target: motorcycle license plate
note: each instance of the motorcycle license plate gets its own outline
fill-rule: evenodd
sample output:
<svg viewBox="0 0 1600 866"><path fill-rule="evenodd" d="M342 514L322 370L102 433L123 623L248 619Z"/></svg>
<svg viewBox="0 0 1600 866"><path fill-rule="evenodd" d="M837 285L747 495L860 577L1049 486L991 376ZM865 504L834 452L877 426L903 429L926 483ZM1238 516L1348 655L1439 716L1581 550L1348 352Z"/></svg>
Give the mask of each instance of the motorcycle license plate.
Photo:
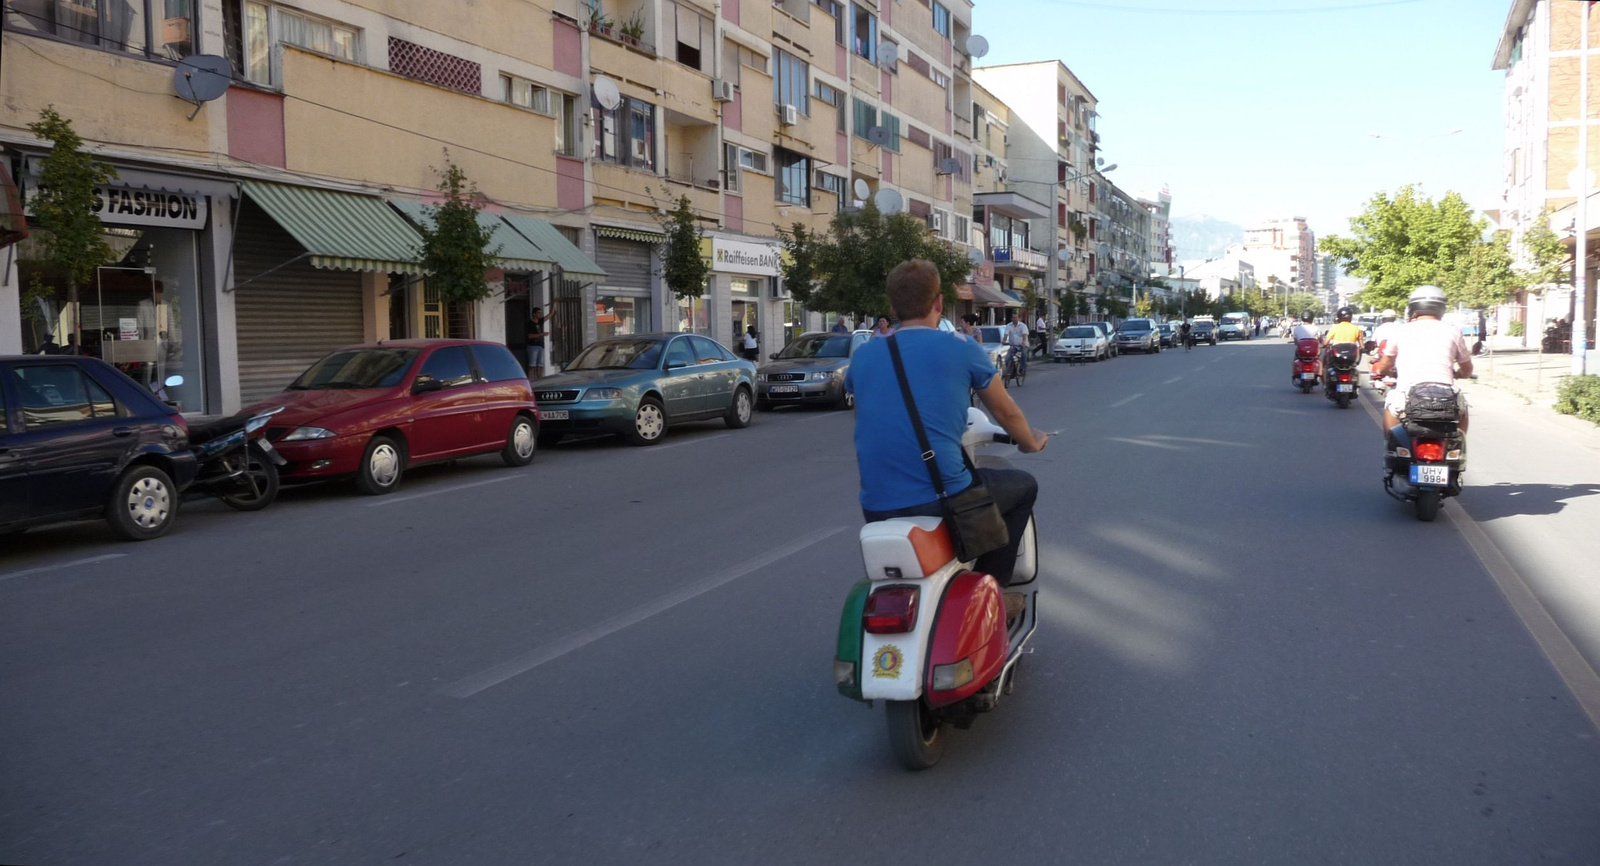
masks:
<svg viewBox="0 0 1600 866"><path fill-rule="evenodd" d="M1305 372L1300 375L1301 380L1312 380L1315 378L1315 374L1310 372Z"/></svg>
<svg viewBox="0 0 1600 866"><path fill-rule="evenodd" d="M1350 393L1354 391L1354 386L1351 384L1339 384L1337 387L1337 392L1342 393Z"/></svg>
<svg viewBox="0 0 1600 866"><path fill-rule="evenodd" d="M775 385L770 387L770 393L778 394L789 393L799 393L799 386L795 385Z"/></svg>
<svg viewBox="0 0 1600 866"><path fill-rule="evenodd" d="M271 444L268 440L263 437L255 440L257 445L269 458L275 465L282 466L287 464L287 459L282 456Z"/></svg>
<svg viewBox="0 0 1600 866"><path fill-rule="evenodd" d="M1411 483L1415 485L1446 486L1449 482L1449 467L1444 465L1430 465L1414 464L1411 466L1410 479Z"/></svg>
<svg viewBox="0 0 1600 866"><path fill-rule="evenodd" d="M539 415L541 421L565 421L570 419L570 415L569 410L540 410Z"/></svg>

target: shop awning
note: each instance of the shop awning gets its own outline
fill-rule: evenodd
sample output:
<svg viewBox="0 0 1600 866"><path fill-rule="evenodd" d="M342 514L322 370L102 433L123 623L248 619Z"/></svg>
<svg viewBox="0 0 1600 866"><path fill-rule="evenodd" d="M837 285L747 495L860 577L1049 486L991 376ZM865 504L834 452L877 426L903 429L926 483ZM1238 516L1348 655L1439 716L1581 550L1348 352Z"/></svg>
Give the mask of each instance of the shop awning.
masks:
<svg viewBox="0 0 1600 866"><path fill-rule="evenodd" d="M414 229L380 199L356 194L245 180L241 185L244 193L295 239L309 253L312 266L326 269L420 274L422 270L415 260L421 239Z"/></svg>
<svg viewBox="0 0 1600 866"><path fill-rule="evenodd" d="M1022 304L1002 290L990 285L974 283L973 288L974 299L976 303L997 307L1018 307Z"/></svg>
<svg viewBox="0 0 1600 866"><path fill-rule="evenodd" d="M606 279L607 273L580 249L569 241L560 231L547 221L535 218L503 213L502 218L514 229L542 250L570 278L582 280L600 281Z"/></svg>
<svg viewBox="0 0 1600 866"><path fill-rule="evenodd" d="M666 236L662 233L630 228L610 226L594 226L597 237L604 237L635 241L652 244L660 244L665 242Z"/></svg>
<svg viewBox="0 0 1600 866"><path fill-rule="evenodd" d="M479 225L491 231L491 239L485 249L496 250L495 261L499 267L512 271L544 271L553 269L555 262L544 251L507 225L499 216L480 211L476 214ZM431 205L411 200L390 199L389 203L406 215L417 226L432 226Z"/></svg>

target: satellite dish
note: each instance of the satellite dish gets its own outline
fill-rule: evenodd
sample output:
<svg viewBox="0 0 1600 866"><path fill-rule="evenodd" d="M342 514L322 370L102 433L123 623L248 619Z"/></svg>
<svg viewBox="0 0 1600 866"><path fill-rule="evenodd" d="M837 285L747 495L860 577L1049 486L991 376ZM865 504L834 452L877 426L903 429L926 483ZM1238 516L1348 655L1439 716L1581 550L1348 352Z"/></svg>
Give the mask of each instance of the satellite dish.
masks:
<svg viewBox="0 0 1600 866"><path fill-rule="evenodd" d="M867 181L863 179L856 179L853 184L853 190L857 199L864 201L871 193L870 187Z"/></svg>
<svg viewBox="0 0 1600 866"><path fill-rule="evenodd" d="M222 56L198 54L186 57L179 61L173 72L173 82L178 97L195 104L195 110L189 117L190 121L194 118L204 103L220 98L227 90L232 80L230 62Z"/></svg>
<svg viewBox="0 0 1600 866"><path fill-rule="evenodd" d="M989 45L987 39L981 35L973 34L968 37L965 42L965 51L971 58L976 59L984 57L989 52Z"/></svg>
<svg viewBox="0 0 1600 866"><path fill-rule="evenodd" d="M900 193L892 189L881 189L872 196L873 203L879 211L886 215L892 215L900 213L904 210L904 200Z"/></svg>
<svg viewBox="0 0 1600 866"><path fill-rule="evenodd" d="M1059 249L1055 257L1061 262L1069 262L1073 257L1073 251L1066 248Z"/></svg>
<svg viewBox="0 0 1600 866"><path fill-rule="evenodd" d="M1096 157L1096 166L1104 166L1105 162L1104 157Z"/></svg>
<svg viewBox="0 0 1600 866"><path fill-rule="evenodd" d="M872 145L880 147L886 147L890 142L890 134L886 127L880 126L872 126L867 131L867 139Z"/></svg>
<svg viewBox="0 0 1600 866"><path fill-rule="evenodd" d="M881 40L878 45L878 65L882 68L893 69L897 66L898 58L898 46L895 42L888 40Z"/></svg>
<svg viewBox="0 0 1600 866"><path fill-rule="evenodd" d="M1096 252L1098 257L1103 258L1109 257L1111 250L1109 244L1105 242L1101 242L1097 245Z"/></svg>
<svg viewBox="0 0 1600 866"><path fill-rule="evenodd" d="M948 175L956 174L960 170L961 164L959 160L951 157L948 157L941 160L939 168L939 174Z"/></svg>
<svg viewBox="0 0 1600 866"><path fill-rule="evenodd" d="M621 101L620 91L616 82L606 76L597 76L592 84L595 101L605 110L614 110L620 105Z"/></svg>

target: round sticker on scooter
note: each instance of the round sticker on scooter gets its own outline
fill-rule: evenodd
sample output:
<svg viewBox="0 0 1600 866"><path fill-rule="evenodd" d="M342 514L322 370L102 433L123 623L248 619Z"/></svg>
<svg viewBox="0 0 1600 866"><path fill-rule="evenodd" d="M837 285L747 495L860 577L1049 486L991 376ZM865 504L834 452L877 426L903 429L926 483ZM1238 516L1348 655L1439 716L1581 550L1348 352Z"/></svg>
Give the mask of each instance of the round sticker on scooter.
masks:
<svg viewBox="0 0 1600 866"><path fill-rule="evenodd" d="M903 660L903 655L899 649L892 645L885 645L876 652L873 657L873 677L898 679Z"/></svg>

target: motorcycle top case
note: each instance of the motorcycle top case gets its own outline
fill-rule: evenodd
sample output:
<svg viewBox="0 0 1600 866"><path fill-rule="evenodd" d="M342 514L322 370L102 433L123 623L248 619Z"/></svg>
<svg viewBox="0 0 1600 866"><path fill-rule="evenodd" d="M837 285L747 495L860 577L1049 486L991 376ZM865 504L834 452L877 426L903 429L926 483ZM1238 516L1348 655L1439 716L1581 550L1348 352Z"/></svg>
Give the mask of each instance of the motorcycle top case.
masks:
<svg viewBox="0 0 1600 866"><path fill-rule="evenodd" d="M1331 350L1331 360L1335 365L1355 367L1358 361L1360 348L1352 343L1340 343L1333 346Z"/></svg>
<svg viewBox="0 0 1600 866"><path fill-rule="evenodd" d="M1317 340L1308 338L1297 341L1296 346L1296 357L1304 359L1313 359L1319 356L1320 344Z"/></svg>

